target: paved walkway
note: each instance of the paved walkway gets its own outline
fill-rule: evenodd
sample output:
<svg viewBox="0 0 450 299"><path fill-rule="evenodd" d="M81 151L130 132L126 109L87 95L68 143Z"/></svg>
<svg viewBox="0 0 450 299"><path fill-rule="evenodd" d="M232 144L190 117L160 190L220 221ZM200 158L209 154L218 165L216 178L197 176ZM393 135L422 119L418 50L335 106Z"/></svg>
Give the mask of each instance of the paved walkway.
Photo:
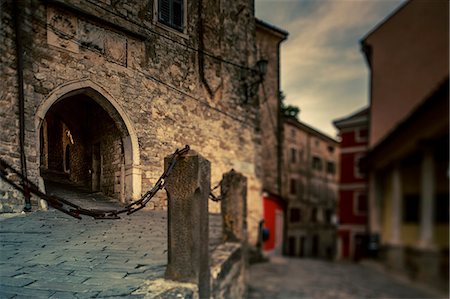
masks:
<svg viewBox="0 0 450 299"><path fill-rule="evenodd" d="M164 212L143 211L119 220L95 220L85 217L80 221L55 211L48 212L36 212L30 215L16 217L0 221L0 298L12 298L16 295L21 298L28 296L32 298L81 298L123 296L140 298L144 295L130 295L148 280L163 278L167 260L166 245L166 217Z"/></svg>
<svg viewBox="0 0 450 299"><path fill-rule="evenodd" d="M434 295L391 277L378 270L359 264L321 261L317 260L284 258L278 257L272 259L271 262L253 265L250 269L250 275L249 298L254 299L258 298L277 299L296 299L305 298L312 299L316 298L324 299L329 298L340 299L387 298L436 298Z"/></svg>

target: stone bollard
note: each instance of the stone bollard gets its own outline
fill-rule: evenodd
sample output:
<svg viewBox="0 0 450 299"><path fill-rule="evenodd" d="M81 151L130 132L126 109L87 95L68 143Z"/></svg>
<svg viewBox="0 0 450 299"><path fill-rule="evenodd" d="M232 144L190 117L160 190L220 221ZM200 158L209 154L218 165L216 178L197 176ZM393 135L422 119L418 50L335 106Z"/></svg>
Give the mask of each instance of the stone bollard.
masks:
<svg viewBox="0 0 450 299"><path fill-rule="evenodd" d="M224 242L242 242L246 241L247 227L247 223L246 219L247 215L247 178L241 174L233 170L231 170L223 175L223 179L221 185L221 207L223 223L223 238Z"/></svg>
<svg viewBox="0 0 450 299"><path fill-rule="evenodd" d="M191 149L184 157L180 159L166 180L166 187L168 198L168 263L165 275L166 279L183 282L188 282L198 284L199 298L210 298L210 275L208 242L209 244L208 209L208 204L210 189L210 162ZM170 164L171 156L167 156L165 160L165 169Z"/></svg>

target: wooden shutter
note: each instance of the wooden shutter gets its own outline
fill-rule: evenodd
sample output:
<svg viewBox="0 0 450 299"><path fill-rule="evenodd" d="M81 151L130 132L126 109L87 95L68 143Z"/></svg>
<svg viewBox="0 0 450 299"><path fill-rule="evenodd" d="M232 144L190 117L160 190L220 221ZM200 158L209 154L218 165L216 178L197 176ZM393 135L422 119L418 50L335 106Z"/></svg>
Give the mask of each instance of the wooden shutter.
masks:
<svg viewBox="0 0 450 299"><path fill-rule="evenodd" d="M182 30L183 28L183 4L184 0L173 0L173 10L172 8L173 16L172 23L174 27L175 27Z"/></svg>
<svg viewBox="0 0 450 299"><path fill-rule="evenodd" d="M159 21L160 21L166 24L170 25L170 0L158 0L158 13Z"/></svg>

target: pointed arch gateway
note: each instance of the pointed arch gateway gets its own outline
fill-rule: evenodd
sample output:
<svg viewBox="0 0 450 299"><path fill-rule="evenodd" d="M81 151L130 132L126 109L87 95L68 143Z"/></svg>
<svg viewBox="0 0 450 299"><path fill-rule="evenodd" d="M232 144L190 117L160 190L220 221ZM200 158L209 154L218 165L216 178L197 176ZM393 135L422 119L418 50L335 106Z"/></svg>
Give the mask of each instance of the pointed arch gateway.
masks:
<svg viewBox="0 0 450 299"><path fill-rule="evenodd" d="M122 200L135 200L141 196L141 175L139 145L136 133L130 120L121 105L101 86L88 79L83 79L66 83L55 88L39 106L35 116L35 128L37 133L38 155L41 167L59 169L75 179L90 185L93 190L102 189L100 175L110 174L104 187L112 192L122 193ZM117 147L116 152L110 152L104 155L110 161L121 165L119 170L113 167L96 171L96 166L101 167L104 159L99 153L103 143L103 147ZM57 136L62 136L58 144L62 144L60 152L57 146L50 149L59 152L56 156L61 155L61 159L51 157L49 149L52 137ZM76 152L82 151L89 151L89 156L80 162ZM103 128L103 126L108 126L112 137L107 140L108 134L99 134ZM121 171L120 187L117 187L117 181L113 174ZM51 131L47 131L56 121L59 125ZM93 133L89 130L93 128L98 131ZM98 118L105 121L97 121ZM119 188L123 190L114 190Z"/></svg>

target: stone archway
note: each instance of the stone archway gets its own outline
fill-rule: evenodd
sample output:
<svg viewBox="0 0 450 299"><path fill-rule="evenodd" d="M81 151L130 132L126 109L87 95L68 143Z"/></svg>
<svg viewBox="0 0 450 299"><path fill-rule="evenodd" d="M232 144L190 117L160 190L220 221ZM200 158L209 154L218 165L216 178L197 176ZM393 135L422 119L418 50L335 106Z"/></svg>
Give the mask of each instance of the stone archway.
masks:
<svg viewBox="0 0 450 299"><path fill-rule="evenodd" d="M41 152L43 149L42 145L43 135L42 137L43 128L47 126L45 119L49 111L58 105L58 103L76 97L82 97L90 99L101 107L112 120L120 133L121 143L123 154L124 189L125 199L130 200L138 199L141 195L141 177L140 158L138 141L136 133L130 120L122 107L104 88L88 79L65 83L54 89L40 105L37 110L35 117L35 124L37 143L36 141L38 157L42 156ZM64 169L67 170L66 166L64 162Z"/></svg>

